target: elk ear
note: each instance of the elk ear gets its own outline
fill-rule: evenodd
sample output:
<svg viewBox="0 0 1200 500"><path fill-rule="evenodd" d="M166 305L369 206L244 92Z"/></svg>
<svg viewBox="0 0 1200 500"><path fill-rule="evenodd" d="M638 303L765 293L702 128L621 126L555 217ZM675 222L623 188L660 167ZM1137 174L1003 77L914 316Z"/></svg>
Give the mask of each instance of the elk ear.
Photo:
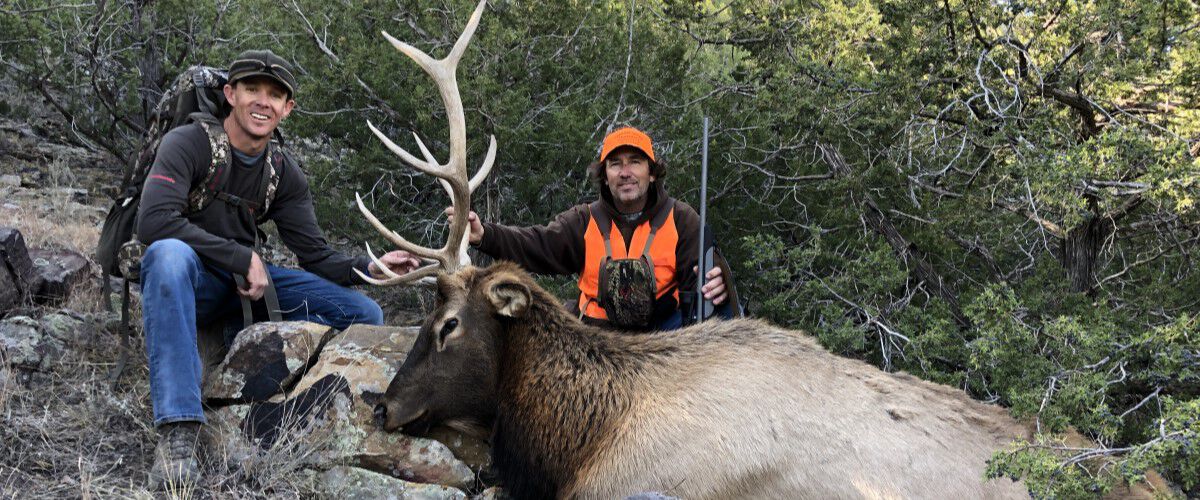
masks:
<svg viewBox="0 0 1200 500"><path fill-rule="evenodd" d="M501 276L492 282L487 289L486 296L500 315L512 318L518 318L524 316L529 307L531 295L530 289L515 276Z"/></svg>

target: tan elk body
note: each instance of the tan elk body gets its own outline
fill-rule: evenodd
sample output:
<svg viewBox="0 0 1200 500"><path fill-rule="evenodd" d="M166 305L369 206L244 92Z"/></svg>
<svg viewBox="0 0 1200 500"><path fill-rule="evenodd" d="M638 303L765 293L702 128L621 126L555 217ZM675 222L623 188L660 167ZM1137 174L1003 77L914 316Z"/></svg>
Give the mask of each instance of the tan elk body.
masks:
<svg viewBox="0 0 1200 500"><path fill-rule="evenodd" d="M516 266L503 263L486 269L470 268L439 278L440 306L424 325L416 345L384 396L386 428L438 421L485 421L487 405L494 405L493 460L502 483L515 497L616 498L651 490L685 498L1028 498L1024 487L1007 479L984 481L986 459L1025 430L1001 409L971 400L962 392L830 354L808 336L753 320L710 322L678 331L634 336L606 331L582 324ZM480 402L478 406L463 413L464 399ZM469 367L474 364L492 367L493 373ZM454 384L439 384L456 376Z"/></svg>

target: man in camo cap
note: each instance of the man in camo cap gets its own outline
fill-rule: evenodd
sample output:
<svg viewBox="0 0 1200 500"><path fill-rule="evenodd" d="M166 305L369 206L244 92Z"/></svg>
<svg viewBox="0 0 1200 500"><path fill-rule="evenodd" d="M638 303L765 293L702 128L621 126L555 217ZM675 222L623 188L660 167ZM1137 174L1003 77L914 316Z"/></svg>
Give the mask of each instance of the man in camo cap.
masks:
<svg viewBox="0 0 1200 500"><path fill-rule="evenodd" d="M136 233L147 247L141 266L144 327L154 419L160 435L150 476L153 488L194 486L200 475L196 452L197 432L206 419L201 404L202 363L197 348L197 324L237 317L242 299L266 311L260 300L273 282L280 315L286 320L307 320L343 329L354 323L383 324L383 311L372 299L346 286L364 283L354 270L379 278L387 277L369 258L348 256L331 248L318 227L305 173L273 137L279 124L292 112L299 85L288 62L267 49L243 52L231 63L224 95L229 105L227 116L192 115L190 122L165 134L143 188ZM265 262L258 245L258 223L273 220L284 244L295 253L303 270L280 268ZM392 271L400 275L416 267L418 260L407 252L393 251L380 259ZM198 195L214 197L198 211L191 210ZM195 187L211 177L214 184L198 191Z"/></svg>

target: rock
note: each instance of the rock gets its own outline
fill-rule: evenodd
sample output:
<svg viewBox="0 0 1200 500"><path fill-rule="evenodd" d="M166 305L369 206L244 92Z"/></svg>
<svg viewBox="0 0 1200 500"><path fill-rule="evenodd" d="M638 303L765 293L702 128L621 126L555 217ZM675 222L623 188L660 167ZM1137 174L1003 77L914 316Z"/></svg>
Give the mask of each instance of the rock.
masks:
<svg viewBox="0 0 1200 500"><path fill-rule="evenodd" d="M68 200L78 204L85 203L88 199L88 192L86 189L66 187L47 189L46 192L47 194L54 199L59 200ZM72 180L72 184L76 181Z"/></svg>
<svg viewBox="0 0 1200 500"><path fill-rule="evenodd" d="M21 178L17 175L8 174L6 175L0 175L0 187L20 187L21 183Z"/></svg>
<svg viewBox="0 0 1200 500"><path fill-rule="evenodd" d="M200 438L210 457L218 457L226 463L233 469L244 469L246 463L260 453L260 449L246 438L242 431L242 425L250 409L250 405L234 405L222 408L206 410L205 414L208 424L201 426Z"/></svg>
<svg viewBox="0 0 1200 500"><path fill-rule="evenodd" d="M87 258L76 252L68 250L54 250L34 249L28 253L34 265L34 275L30 288L33 292L33 298L36 303L43 304L55 304L63 302L69 297L74 286L90 276L90 264Z"/></svg>
<svg viewBox="0 0 1200 500"><path fill-rule="evenodd" d="M458 489L437 485L413 483L354 467L339 466L320 474L317 486L322 489L322 495L331 498L386 499L390 500L425 499L466 499L466 495Z"/></svg>
<svg viewBox="0 0 1200 500"><path fill-rule="evenodd" d="M4 317L17 306L21 304L21 295L16 278L9 270L7 266L4 266L2 261L0 261L0 317Z"/></svg>
<svg viewBox="0 0 1200 500"><path fill-rule="evenodd" d="M437 426L424 433L416 435L419 437L432 439L445 445L451 450L456 457L464 462L473 470L477 472L481 471L490 465L490 445L487 441L485 436L473 436L445 426Z"/></svg>
<svg viewBox="0 0 1200 500"><path fill-rule="evenodd" d="M309 322L264 322L255 324L238 334L223 361L205 382L202 392L207 400L247 402L264 401L285 391L310 364L315 355L334 332L331 327Z"/></svg>
<svg viewBox="0 0 1200 500"><path fill-rule="evenodd" d="M86 322L83 318L67 313L60 312L44 315L40 322L43 334L50 336L60 341L67 346L80 345L92 332L86 327Z"/></svg>
<svg viewBox="0 0 1200 500"><path fill-rule="evenodd" d="M383 432L373 422L373 408L416 338L416 328L396 328L355 325L330 339L323 348L316 362L286 396L276 396L269 400L208 413L213 441L224 448L230 457L246 456L279 446L306 446L307 465L322 469L351 464L410 481L438 484L465 489L475 485L475 473L443 444L433 440Z"/></svg>
<svg viewBox="0 0 1200 500"><path fill-rule="evenodd" d="M61 340L51 335L43 335L38 322L28 317L19 316L0 321L0 347L6 354L8 365L15 368L36 371L47 371L61 360L66 350L66 344Z"/></svg>
<svg viewBox="0 0 1200 500"><path fill-rule="evenodd" d="M364 325L354 325L331 340L323 350L319 360L297 386L297 391L316 388L318 384L331 385L334 379L342 379L349 398L330 407L336 412L329 420L331 424L329 431L336 439L334 448L322 457L328 463L335 464L343 461L407 480L466 488L474 483L475 473L443 444L432 440L384 432L376 427L373 418L374 406L416 339L418 328L379 327Z"/></svg>
<svg viewBox="0 0 1200 500"><path fill-rule="evenodd" d="M0 268L4 268L14 286L0 291L0 296L11 295L15 290L15 294L18 298L15 303L20 303L28 294L31 289L31 282L34 276L34 265L30 258L26 244L20 231L14 228L0 227ZM3 299L0 299L0 304L4 303Z"/></svg>
<svg viewBox="0 0 1200 500"><path fill-rule="evenodd" d="M33 189L38 189L42 187L42 181L45 176L45 173L32 168L28 168L20 172L21 182L22 186Z"/></svg>
<svg viewBox="0 0 1200 500"><path fill-rule="evenodd" d="M471 499L473 500L494 500L507 499L507 498L499 487L494 486L486 489L482 492Z"/></svg>
<svg viewBox="0 0 1200 500"><path fill-rule="evenodd" d="M466 489L474 485L476 477L474 471L462 461L458 460L450 449L440 442L425 438L413 437L398 433L389 433L380 429L372 431L360 441L359 446L350 456L352 463L364 468L407 480L448 485Z"/></svg>

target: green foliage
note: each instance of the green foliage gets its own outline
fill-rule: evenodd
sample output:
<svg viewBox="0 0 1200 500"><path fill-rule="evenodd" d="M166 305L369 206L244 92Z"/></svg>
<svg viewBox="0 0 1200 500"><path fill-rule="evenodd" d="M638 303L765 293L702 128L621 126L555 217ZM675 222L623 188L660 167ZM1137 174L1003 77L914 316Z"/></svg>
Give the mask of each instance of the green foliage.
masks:
<svg viewBox="0 0 1200 500"><path fill-rule="evenodd" d="M1139 447L1130 454L1130 463L1127 468L1136 471L1152 468L1156 468L1176 479L1187 489L1193 489L1200 485L1200 425L1200 401L1194 399L1186 401L1178 401L1172 398L1163 398L1163 415L1160 420L1158 437Z"/></svg>
<svg viewBox="0 0 1200 500"><path fill-rule="evenodd" d="M1109 493L1115 479L1111 476L1102 476L1103 480L1099 481L1083 467L1062 467L1063 457L1054 451L1056 447L1045 443L1034 445L1026 443L1015 443L1011 452L998 454L989 462L988 473L989 478L1005 477L1024 480L1034 498L1047 498L1080 499L1093 498Z"/></svg>

